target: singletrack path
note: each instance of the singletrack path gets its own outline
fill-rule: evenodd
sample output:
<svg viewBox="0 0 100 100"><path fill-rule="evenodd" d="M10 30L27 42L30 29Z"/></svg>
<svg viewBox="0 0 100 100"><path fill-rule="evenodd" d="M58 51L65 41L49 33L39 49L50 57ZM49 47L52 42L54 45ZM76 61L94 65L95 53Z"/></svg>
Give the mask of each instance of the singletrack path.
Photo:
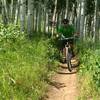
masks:
<svg viewBox="0 0 100 100"><path fill-rule="evenodd" d="M50 85L47 93L47 97L46 100L77 100L78 95L77 82L77 71L75 67L72 72L69 72L68 69L67 69L65 64L64 64L59 65L63 67L64 68L60 68L52 79L52 81L51 85Z"/></svg>

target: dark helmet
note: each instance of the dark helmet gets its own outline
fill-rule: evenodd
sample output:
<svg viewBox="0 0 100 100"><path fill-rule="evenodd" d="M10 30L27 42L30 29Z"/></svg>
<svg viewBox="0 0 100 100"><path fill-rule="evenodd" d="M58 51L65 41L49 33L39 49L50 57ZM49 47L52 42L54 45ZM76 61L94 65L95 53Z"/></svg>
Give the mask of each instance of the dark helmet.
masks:
<svg viewBox="0 0 100 100"><path fill-rule="evenodd" d="M64 24L68 24L69 22L69 20L67 19L63 19L62 22Z"/></svg>

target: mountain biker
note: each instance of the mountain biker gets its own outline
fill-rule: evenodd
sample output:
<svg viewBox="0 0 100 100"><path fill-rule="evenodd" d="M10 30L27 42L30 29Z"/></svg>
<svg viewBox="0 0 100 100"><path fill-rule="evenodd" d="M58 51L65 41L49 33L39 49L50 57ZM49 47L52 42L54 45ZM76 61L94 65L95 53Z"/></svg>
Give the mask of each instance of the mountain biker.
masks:
<svg viewBox="0 0 100 100"><path fill-rule="evenodd" d="M62 38L66 38L73 37L75 32L75 30L73 26L69 24L69 20L68 19L64 19L62 20L62 24L57 30L58 36L60 36ZM63 58L64 60L66 56L65 51L65 47L64 49L66 42L66 40L61 41L63 40L59 41L61 42L60 46L61 45L60 47L63 52ZM74 40L72 38L69 42L72 50L71 49L72 53L72 56L74 56L73 47Z"/></svg>

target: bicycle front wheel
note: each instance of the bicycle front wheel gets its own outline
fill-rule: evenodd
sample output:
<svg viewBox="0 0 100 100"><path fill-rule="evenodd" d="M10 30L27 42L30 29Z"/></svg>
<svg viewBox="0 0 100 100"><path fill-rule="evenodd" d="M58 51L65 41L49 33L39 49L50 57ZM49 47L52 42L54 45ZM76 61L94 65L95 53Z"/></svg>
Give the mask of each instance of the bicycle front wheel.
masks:
<svg viewBox="0 0 100 100"><path fill-rule="evenodd" d="M72 70L72 66L71 61L70 59L67 63L68 67L68 69L71 73Z"/></svg>
<svg viewBox="0 0 100 100"><path fill-rule="evenodd" d="M72 56L70 52L69 53L69 48L66 48L66 61L68 68L68 69L71 73L72 69L71 58L71 56Z"/></svg>

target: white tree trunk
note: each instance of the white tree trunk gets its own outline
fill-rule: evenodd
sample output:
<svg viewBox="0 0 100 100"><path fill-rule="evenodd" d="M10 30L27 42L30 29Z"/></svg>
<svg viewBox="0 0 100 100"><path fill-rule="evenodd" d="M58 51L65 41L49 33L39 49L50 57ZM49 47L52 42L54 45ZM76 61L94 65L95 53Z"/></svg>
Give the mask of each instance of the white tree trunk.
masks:
<svg viewBox="0 0 100 100"><path fill-rule="evenodd" d="M37 9L39 9L38 14L38 31L41 32L41 13L42 15L41 10L41 6L39 4L39 8Z"/></svg>
<svg viewBox="0 0 100 100"><path fill-rule="evenodd" d="M37 8L37 12L36 10L37 14L36 16L37 20L37 30L35 31L39 32L39 16L40 18L39 13L39 5Z"/></svg>
<svg viewBox="0 0 100 100"><path fill-rule="evenodd" d="M98 27L97 25L98 23L97 20L98 22L97 17L98 12L97 14L98 6L97 2L98 4L97 0L95 0L95 9L94 16L94 20L93 33L93 39L94 43L95 41L98 36L97 33L98 35L97 31L98 32L97 26Z"/></svg>
<svg viewBox="0 0 100 100"><path fill-rule="evenodd" d="M25 29L25 21L26 9L26 0L20 0L20 19L21 31L24 31Z"/></svg>
<svg viewBox="0 0 100 100"><path fill-rule="evenodd" d="M77 26L76 24L77 28L76 27L78 33L79 31L80 33L80 19L81 11L80 0L77 0L77 15L76 22Z"/></svg>
<svg viewBox="0 0 100 100"><path fill-rule="evenodd" d="M48 18L48 13L46 13L46 33L50 32L49 31L49 27Z"/></svg>
<svg viewBox="0 0 100 100"><path fill-rule="evenodd" d="M97 22L98 28L98 36L100 42L100 16L99 18L100 14L100 11L98 11L98 21L97 19L98 24Z"/></svg>
<svg viewBox="0 0 100 100"><path fill-rule="evenodd" d="M36 31L36 8L34 8L34 16L33 14L34 18L34 31Z"/></svg>
<svg viewBox="0 0 100 100"><path fill-rule="evenodd" d="M70 24L73 24L73 20L75 16L74 15L74 9L75 5L73 3L72 10L70 13L70 15L69 20Z"/></svg>
<svg viewBox="0 0 100 100"><path fill-rule="evenodd" d="M38 8L36 8L36 12L35 19L35 30L37 33L38 29Z"/></svg>
<svg viewBox="0 0 100 100"><path fill-rule="evenodd" d="M2 15L3 23L6 24L8 23L8 18L7 5L6 0L2 0Z"/></svg>
<svg viewBox="0 0 100 100"><path fill-rule="evenodd" d="M80 26L80 38L83 39L84 27L85 14L85 9L84 11L85 5L85 1L83 0L81 0L81 13Z"/></svg>
<svg viewBox="0 0 100 100"><path fill-rule="evenodd" d="M55 22L55 19L57 7L57 0L55 0L55 6L52 19L52 22ZM54 25L52 23L52 36L53 38L54 29Z"/></svg>
<svg viewBox="0 0 100 100"><path fill-rule="evenodd" d="M66 0L66 5L65 14L65 18L64 16L65 20L68 16L68 12L69 0Z"/></svg>
<svg viewBox="0 0 100 100"><path fill-rule="evenodd" d="M97 15L96 17L97 13L97 0L95 0L95 10L94 15L94 19L93 23L94 21L93 30L93 40L95 43L96 31L96 21Z"/></svg>
<svg viewBox="0 0 100 100"><path fill-rule="evenodd" d="M87 31L86 33L87 24L86 26L87 17L85 15L84 27L83 35L83 39L86 40L86 35Z"/></svg>
<svg viewBox="0 0 100 100"><path fill-rule="evenodd" d="M11 0L11 6L10 4L11 9L10 12L11 10L10 17L11 23L13 20L13 12L14 6L14 2L15 1Z"/></svg>
<svg viewBox="0 0 100 100"><path fill-rule="evenodd" d="M27 30L29 34L29 36L31 36L33 31L33 0L28 0L28 13L27 26Z"/></svg>
<svg viewBox="0 0 100 100"><path fill-rule="evenodd" d="M20 6L19 7L20 3L20 0L18 0L17 3L15 13L15 18L14 23L17 24L18 23L18 19Z"/></svg>
<svg viewBox="0 0 100 100"><path fill-rule="evenodd" d="M44 28L43 26L44 29L44 33L46 33L46 8L44 8Z"/></svg>

